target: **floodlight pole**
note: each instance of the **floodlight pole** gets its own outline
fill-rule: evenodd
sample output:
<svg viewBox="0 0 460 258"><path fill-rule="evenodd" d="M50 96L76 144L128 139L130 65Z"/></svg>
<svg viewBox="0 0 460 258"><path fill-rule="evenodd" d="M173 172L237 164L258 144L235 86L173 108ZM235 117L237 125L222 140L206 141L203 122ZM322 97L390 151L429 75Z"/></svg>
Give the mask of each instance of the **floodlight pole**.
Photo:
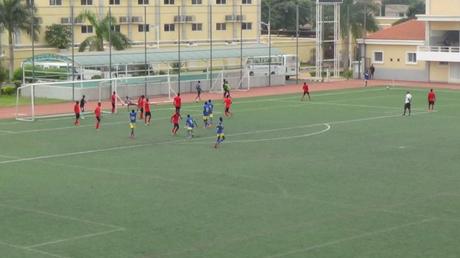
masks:
<svg viewBox="0 0 460 258"><path fill-rule="evenodd" d="M177 24L178 26L178 92L180 95L181 87L181 18L181 8L182 7L178 6L178 20L179 20Z"/></svg>
<svg viewBox="0 0 460 258"><path fill-rule="evenodd" d="M143 27L144 31L144 95L147 96L147 82L145 76L147 76L148 71L147 58L147 26L146 21L147 17L146 12L146 7L144 4L144 29Z"/></svg>
<svg viewBox="0 0 460 258"><path fill-rule="evenodd" d="M240 21L241 19L240 26L240 83L239 88L242 89L243 87L243 22L243 7L244 6L240 5Z"/></svg>
<svg viewBox="0 0 460 258"><path fill-rule="evenodd" d="M72 72L72 98L75 102L75 82L74 84L75 78L75 63L74 59L75 55L74 50L74 27L75 23L74 19L74 2L72 2L71 11L71 39L72 43L71 44L72 62L72 68L71 66Z"/></svg>
<svg viewBox="0 0 460 258"><path fill-rule="evenodd" d="M111 7L109 7L109 28L108 32L109 36L109 76L111 88L111 92L112 90L112 73L111 75L112 67L112 34L111 36L112 28L112 16Z"/></svg>
<svg viewBox="0 0 460 258"><path fill-rule="evenodd" d="M271 41L271 2L268 8L269 9L268 22L268 28L269 46L269 81L268 85L271 86L271 61L272 63L271 57L272 59L271 54L272 54L271 47L272 42Z"/></svg>
<svg viewBox="0 0 460 258"><path fill-rule="evenodd" d="M210 56L210 61L209 59L210 65L210 74L209 89L211 89L213 85L213 22L212 17L213 19L212 10L212 3L210 0L209 5L209 18L210 22L208 26L209 28L209 32Z"/></svg>
<svg viewBox="0 0 460 258"><path fill-rule="evenodd" d="M299 7L300 6L296 5L296 84L300 83L299 82Z"/></svg>

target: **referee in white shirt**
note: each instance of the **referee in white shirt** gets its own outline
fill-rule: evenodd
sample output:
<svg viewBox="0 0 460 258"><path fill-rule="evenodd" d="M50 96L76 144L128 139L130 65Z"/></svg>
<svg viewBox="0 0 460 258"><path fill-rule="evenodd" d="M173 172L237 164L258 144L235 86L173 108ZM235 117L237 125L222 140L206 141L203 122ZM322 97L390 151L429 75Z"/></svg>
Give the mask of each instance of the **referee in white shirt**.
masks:
<svg viewBox="0 0 460 258"><path fill-rule="evenodd" d="M412 96L409 91L407 91L405 96L405 100L404 111L403 116L407 115L406 114L406 111L408 111L408 115L410 116L411 112L411 108Z"/></svg>

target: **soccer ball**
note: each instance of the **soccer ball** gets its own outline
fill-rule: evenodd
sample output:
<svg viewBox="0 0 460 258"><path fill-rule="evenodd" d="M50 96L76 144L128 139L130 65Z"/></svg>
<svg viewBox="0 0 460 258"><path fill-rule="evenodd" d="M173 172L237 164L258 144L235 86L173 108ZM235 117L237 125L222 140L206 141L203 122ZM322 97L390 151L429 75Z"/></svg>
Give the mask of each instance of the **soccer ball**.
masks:
<svg viewBox="0 0 460 258"><path fill-rule="evenodd" d="M389 89L391 88L388 86L386 86L387 91Z"/></svg>

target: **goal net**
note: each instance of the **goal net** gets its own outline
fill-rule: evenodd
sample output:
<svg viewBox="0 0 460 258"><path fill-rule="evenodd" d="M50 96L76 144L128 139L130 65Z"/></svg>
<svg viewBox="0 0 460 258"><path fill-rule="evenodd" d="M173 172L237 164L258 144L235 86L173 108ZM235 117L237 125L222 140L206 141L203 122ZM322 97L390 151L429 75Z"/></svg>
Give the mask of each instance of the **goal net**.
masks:
<svg viewBox="0 0 460 258"><path fill-rule="evenodd" d="M236 69L232 70L225 70L214 72L211 85L209 92L214 93L223 93L223 88L224 82L227 82L231 89L231 90L242 91L246 91L250 89L250 80L249 71L245 69Z"/></svg>
<svg viewBox="0 0 460 258"><path fill-rule="evenodd" d="M16 119L22 121L33 121L40 118L46 118L74 116L73 108L76 102L81 100L84 96L86 103L84 110L82 110L82 115L92 113L98 102L101 102L104 113L116 113L119 106L126 104L127 99L131 100L133 103L137 103L137 98L142 95L149 96L157 96L162 95L163 98L171 100L175 92L174 86L169 75L161 75L157 76L133 77L124 77L108 79L91 80L56 82L43 82L23 85L17 89L16 104ZM115 109L112 111L111 97L114 91L116 95L115 102Z"/></svg>

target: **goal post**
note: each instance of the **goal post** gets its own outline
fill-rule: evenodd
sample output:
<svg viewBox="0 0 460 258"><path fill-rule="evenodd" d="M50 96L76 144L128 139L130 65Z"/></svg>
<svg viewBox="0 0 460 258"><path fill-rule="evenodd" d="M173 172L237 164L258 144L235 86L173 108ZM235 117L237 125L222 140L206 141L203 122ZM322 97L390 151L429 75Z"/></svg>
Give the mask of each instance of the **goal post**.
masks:
<svg viewBox="0 0 460 258"><path fill-rule="evenodd" d="M251 84L249 72L247 69L232 69L230 70L224 70L220 71L217 75L212 81L210 91L212 93L222 93L224 92L223 88L224 82L227 82L231 88L231 90L238 91L246 91L250 90L250 84Z"/></svg>
<svg viewBox="0 0 460 258"><path fill-rule="evenodd" d="M94 109L98 102L102 102L103 113L112 113L111 98L113 91L117 96L115 99L115 112L117 112L119 106L123 104L126 97L130 98L133 102L137 103L137 97L142 95L151 96L156 96L160 95L165 96L170 100L175 92L169 75L161 75L157 76L125 77L106 79L74 81L49 82L31 83L17 88L16 105L16 119L20 121L33 121L40 118L47 118L69 116L74 116L73 107L84 95L87 103L84 114L91 113Z"/></svg>

